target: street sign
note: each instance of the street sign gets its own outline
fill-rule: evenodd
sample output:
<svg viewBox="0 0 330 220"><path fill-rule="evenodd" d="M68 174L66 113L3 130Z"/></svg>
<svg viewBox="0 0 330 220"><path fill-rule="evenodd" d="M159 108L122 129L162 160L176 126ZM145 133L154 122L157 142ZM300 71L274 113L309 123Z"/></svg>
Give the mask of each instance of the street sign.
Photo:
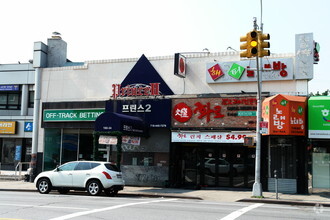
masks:
<svg viewBox="0 0 330 220"><path fill-rule="evenodd" d="M27 132L33 132L33 122L25 122L24 125L24 131Z"/></svg>
<svg viewBox="0 0 330 220"><path fill-rule="evenodd" d="M268 134L268 122L266 121L261 121L259 127L260 125L260 133L263 134Z"/></svg>

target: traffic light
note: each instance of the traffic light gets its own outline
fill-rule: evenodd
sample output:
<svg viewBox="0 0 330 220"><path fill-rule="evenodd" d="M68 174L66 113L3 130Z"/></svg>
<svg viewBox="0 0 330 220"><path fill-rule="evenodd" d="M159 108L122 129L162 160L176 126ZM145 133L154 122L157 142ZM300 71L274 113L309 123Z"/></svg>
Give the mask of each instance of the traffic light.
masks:
<svg viewBox="0 0 330 220"><path fill-rule="evenodd" d="M253 57L257 56L258 52L258 35L257 31L251 31L249 34L250 52Z"/></svg>
<svg viewBox="0 0 330 220"><path fill-rule="evenodd" d="M240 45L240 49L243 50L245 50L240 53L240 57L246 57L250 58L256 56L258 52L258 47L257 49L258 43L258 39L257 41L258 35L256 31L252 31L248 33L244 36L240 37L240 42L244 42L244 43Z"/></svg>
<svg viewBox="0 0 330 220"><path fill-rule="evenodd" d="M314 43L314 50L313 52L314 64L318 64L319 60L320 60L319 57L320 46L319 43L315 42Z"/></svg>
<svg viewBox="0 0 330 220"><path fill-rule="evenodd" d="M270 43L265 41L265 40L269 40L270 39L270 35L269 34L265 34L260 31L258 31L258 57L270 56L270 51L264 48L270 48Z"/></svg>

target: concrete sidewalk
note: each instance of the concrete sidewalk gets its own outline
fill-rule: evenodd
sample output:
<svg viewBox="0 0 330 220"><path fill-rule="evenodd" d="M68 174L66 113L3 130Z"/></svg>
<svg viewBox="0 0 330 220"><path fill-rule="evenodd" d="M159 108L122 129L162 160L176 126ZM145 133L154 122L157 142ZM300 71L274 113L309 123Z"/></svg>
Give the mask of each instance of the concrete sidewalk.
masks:
<svg viewBox="0 0 330 220"><path fill-rule="evenodd" d="M195 190L171 188L145 187L125 186L124 190L119 192L119 196L134 196L157 197L164 197L194 199L222 202L242 202L265 203L271 203L295 205L313 206L318 205L322 205L326 207L330 207L330 193L328 192L308 195L286 194L278 193L279 199L276 199L276 194L271 192L263 192L264 198L252 198L252 192L247 190L214 188L213 189L203 188L200 190ZM35 185L33 183L21 181L0 181L0 191L18 191L37 192Z"/></svg>

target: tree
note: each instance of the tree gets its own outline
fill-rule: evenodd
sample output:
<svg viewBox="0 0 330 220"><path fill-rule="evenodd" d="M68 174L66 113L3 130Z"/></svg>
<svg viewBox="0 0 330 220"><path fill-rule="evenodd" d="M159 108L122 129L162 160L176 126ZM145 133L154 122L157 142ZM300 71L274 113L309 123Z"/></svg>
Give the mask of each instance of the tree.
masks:
<svg viewBox="0 0 330 220"><path fill-rule="evenodd" d="M318 90L315 94L311 92L309 95L310 97L313 96L330 96L330 89L327 89L326 91L320 94Z"/></svg>

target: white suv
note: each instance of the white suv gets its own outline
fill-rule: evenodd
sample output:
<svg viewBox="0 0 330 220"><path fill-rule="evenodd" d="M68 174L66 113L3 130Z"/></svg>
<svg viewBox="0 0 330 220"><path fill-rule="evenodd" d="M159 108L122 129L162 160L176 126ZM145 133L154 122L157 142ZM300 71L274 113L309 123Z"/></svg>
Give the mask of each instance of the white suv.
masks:
<svg viewBox="0 0 330 220"><path fill-rule="evenodd" d="M122 174L119 170L116 165L108 162L92 161L72 161L64 164L51 171L42 172L35 178L34 182L38 190L41 194L45 194L49 193L52 189L56 189L62 194L68 193L70 189L79 190L86 190L91 195L96 195L100 194L103 189L107 196L115 196L119 190L123 190L124 186L124 181L122 177Z"/></svg>

